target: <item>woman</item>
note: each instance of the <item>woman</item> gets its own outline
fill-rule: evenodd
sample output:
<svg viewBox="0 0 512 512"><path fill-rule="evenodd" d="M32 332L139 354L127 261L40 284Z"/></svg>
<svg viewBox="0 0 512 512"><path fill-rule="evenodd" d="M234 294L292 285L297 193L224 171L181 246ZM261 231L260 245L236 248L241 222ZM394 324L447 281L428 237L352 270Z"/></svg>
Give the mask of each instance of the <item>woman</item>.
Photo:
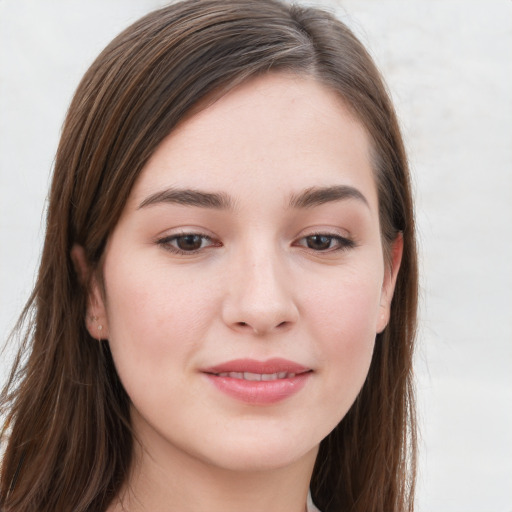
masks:
<svg viewBox="0 0 512 512"><path fill-rule="evenodd" d="M341 511L413 510L415 430L411 369L417 297L417 277L413 214L407 163L394 111L377 70L361 44L344 25L322 10L294 7L272 0L186 0L147 15L123 32L104 50L85 75L70 106L57 155L49 205L46 237L37 284L22 318L34 315L21 355L1 398L5 415L0 504L4 511L127 511L152 510Z"/></svg>

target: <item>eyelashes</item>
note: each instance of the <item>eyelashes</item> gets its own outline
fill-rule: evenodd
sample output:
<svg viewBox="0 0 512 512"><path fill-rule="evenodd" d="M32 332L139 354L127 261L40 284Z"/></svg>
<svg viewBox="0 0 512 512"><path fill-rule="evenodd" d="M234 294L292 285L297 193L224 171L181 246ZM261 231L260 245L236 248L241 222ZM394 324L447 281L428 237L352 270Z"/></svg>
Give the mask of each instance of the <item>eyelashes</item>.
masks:
<svg viewBox="0 0 512 512"><path fill-rule="evenodd" d="M205 234L199 233L191 232L172 235L157 240L157 244L163 247L171 253L182 255L195 255L200 253L213 247L222 247L222 243ZM348 250L356 247L355 241L349 238L341 236L337 234L318 232L302 237L293 242L292 246L303 248L314 253L335 253Z"/></svg>
<svg viewBox="0 0 512 512"><path fill-rule="evenodd" d="M158 240L157 243L169 251L173 253L184 255L189 255L196 254L208 247L219 247L223 244L216 242L208 235L197 233L180 233L180 234L168 236Z"/></svg>
<svg viewBox="0 0 512 512"><path fill-rule="evenodd" d="M339 235L320 233L316 233L299 239L296 245L305 247L316 252L332 252L349 249L355 247L355 242L350 239Z"/></svg>

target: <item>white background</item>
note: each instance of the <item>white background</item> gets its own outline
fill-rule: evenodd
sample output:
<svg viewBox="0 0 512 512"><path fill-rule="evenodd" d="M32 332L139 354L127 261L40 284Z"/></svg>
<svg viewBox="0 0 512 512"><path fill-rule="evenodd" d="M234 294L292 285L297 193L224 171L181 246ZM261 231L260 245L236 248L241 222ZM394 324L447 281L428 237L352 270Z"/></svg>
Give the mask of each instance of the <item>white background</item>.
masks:
<svg viewBox="0 0 512 512"><path fill-rule="evenodd" d="M375 57L388 82L400 116L410 156L417 204L422 279L420 323L417 365L420 423L422 431L418 502L419 512L512 512L512 0L327 0L317 3L336 11L359 35ZM123 28L143 14L164 4L157 0L0 0L0 342L4 341L32 287L43 235L45 201L53 159L65 111L78 81L99 51ZM0 379L5 380L8 364L6 355L0 365Z"/></svg>

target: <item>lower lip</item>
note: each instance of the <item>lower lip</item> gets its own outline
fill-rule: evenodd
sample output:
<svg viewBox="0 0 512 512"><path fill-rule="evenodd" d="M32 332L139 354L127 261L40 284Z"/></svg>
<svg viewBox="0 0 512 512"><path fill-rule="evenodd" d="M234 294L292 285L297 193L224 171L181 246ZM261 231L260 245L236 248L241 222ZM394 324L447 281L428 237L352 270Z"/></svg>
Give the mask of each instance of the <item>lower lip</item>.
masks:
<svg viewBox="0 0 512 512"><path fill-rule="evenodd" d="M268 381L253 381L219 376L212 374L205 374L208 379L222 392L229 396L246 403L254 405L264 405L276 403L284 400L298 393L305 385L308 379L311 375L311 372L306 372L290 378L279 379Z"/></svg>

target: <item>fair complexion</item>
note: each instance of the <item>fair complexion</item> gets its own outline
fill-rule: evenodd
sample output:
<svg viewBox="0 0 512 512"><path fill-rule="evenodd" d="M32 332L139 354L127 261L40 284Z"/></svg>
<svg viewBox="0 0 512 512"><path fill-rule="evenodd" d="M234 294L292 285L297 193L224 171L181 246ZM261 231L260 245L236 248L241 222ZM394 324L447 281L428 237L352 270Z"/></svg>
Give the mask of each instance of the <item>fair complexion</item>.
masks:
<svg viewBox="0 0 512 512"><path fill-rule="evenodd" d="M94 338L108 338L119 376L131 400L132 423L137 439L134 463L126 486L111 510L166 512L303 512L318 445L345 415L363 385L371 360L376 334L385 328L401 253L401 238L396 238L389 267L384 264L379 224L377 192L370 157L370 141L364 129L336 94L312 79L272 73L245 83L182 123L158 147L133 188L122 215L107 244L102 271L104 291L93 278L89 302L87 327ZM86 268L80 247L72 252L78 266Z"/></svg>

